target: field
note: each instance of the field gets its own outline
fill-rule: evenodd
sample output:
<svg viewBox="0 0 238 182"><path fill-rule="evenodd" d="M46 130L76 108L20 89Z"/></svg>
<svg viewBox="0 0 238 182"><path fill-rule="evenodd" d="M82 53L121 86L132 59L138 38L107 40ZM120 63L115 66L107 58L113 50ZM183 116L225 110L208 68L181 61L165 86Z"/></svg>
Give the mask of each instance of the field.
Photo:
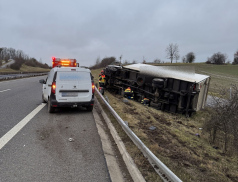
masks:
<svg viewBox="0 0 238 182"><path fill-rule="evenodd" d="M210 75L212 80L211 81L210 88L210 92L215 92L215 93L219 92L219 89L223 87L227 89L227 90L230 88L231 84L235 84L238 85L238 65L213 65L201 64L197 64L197 65L195 68L196 72L202 74Z"/></svg>
<svg viewBox="0 0 238 182"><path fill-rule="evenodd" d="M230 88L231 84L235 84L238 85L238 65L233 65L229 64L225 65L217 65L200 63L189 64L178 63L174 64L153 64L159 66L165 66L163 65L170 66L183 66L194 67L196 73L201 74L207 75L211 76L211 81L209 89L210 94L211 93L218 93L221 88L226 88L227 90Z"/></svg>
<svg viewBox="0 0 238 182"><path fill-rule="evenodd" d="M185 116L176 114L171 114L159 111L149 107L146 107L137 102L131 100L127 103L123 103L123 96L113 94L108 92L105 92L110 104L116 111L120 115L123 120L128 122L129 126L134 132L157 157L165 164L183 181L238 181L238 157L223 154L222 149L209 145L208 134L201 129L205 120L210 118L207 110L200 111L198 112L190 118L186 118ZM238 66L228 65L220 66L201 64L193 64L197 73L211 75L210 92L217 92L216 87L226 86L226 87L238 80ZM102 103L102 105L112 121L125 144L128 151L134 160L143 175L147 181L162 181L147 161L122 130L115 120ZM91 70L96 82L101 69L97 70ZM150 130L149 126L155 126L156 130ZM200 137L197 136L198 133Z"/></svg>
<svg viewBox="0 0 238 182"><path fill-rule="evenodd" d="M21 68L19 69L21 70L15 70L8 68L4 69L0 69L0 73L17 72L47 72L51 70L49 69L47 69L36 67L25 66L27 65L23 64Z"/></svg>

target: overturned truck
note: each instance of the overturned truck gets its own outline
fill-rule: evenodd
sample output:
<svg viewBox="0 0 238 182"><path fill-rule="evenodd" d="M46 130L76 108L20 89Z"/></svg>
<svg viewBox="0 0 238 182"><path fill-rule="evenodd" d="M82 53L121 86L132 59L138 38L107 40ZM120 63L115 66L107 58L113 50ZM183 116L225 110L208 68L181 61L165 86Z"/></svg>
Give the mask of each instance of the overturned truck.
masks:
<svg viewBox="0 0 238 182"><path fill-rule="evenodd" d="M146 98L150 100L150 106L154 107L160 110L173 113L180 113L185 114L188 116L204 107L206 101L210 80L210 76L198 74L195 74L194 68L189 67L185 66L155 66L144 64L134 64L126 66L120 66L110 65L105 68L104 71L106 81L105 86L107 90L116 92L123 95L125 89L129 87L133 90L134 96L134 100L140 101Z"/></svg>

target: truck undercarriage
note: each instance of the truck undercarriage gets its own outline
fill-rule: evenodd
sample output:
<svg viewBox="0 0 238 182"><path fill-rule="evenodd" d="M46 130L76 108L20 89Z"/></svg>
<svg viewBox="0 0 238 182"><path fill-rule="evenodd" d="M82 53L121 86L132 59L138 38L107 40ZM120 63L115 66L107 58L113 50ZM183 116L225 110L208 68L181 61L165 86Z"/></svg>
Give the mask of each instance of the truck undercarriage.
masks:
<svg viewBox="0 0 238 182"><path fill-rule="evenodd" d="M188 116L197 110L196 106L198 101L198 98L200 90L196 88L200 85L195 82L191 82L184 80L174 78L170 77L156 77L152 74L145 74L140 71L126 67L117 66L109 65L104 70L106 80L105 87L108 90L119 94L124 95L124 90L129 87L133 90L134 100L139 101L139 102L145 98L150 99L150 106L163 111L174 113L180 113L185 114Z"/></svg>

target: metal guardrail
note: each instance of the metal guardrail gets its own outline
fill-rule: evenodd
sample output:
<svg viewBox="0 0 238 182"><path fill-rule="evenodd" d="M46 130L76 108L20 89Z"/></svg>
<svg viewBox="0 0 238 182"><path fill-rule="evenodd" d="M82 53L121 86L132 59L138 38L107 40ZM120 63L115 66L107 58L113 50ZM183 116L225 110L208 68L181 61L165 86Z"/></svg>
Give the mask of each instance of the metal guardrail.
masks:
<svg viewBox="0 0 238 182"><path fill-rule="evenodd" d="M0 75L4 75L15 74L40 74L43 73L41 74L46 73L50 72L48 71L43 71L45 72L39 71L35 72L37 71L33 72L23 72L19 71L13 72L1 72L0 70Z"/></svg>
<svg viewBox="0 0 238 182"><path fill-rule="evenodd" d="M116 119L133 142L140 150L143 154L148 160L157 173L159 174L163 181L180 182L182 182L172 171L155 156L145 145L135 134L125 123L110 105L104 98L95 86L95 89L100 97L106 105L110 111Z"/></svg>
<svg viewBox="0 0 238 182"><path fill-rule="evenodd" d="M30 77L39 76L47 75L48 73L49 72L45 72L43 73L34 73L20 74L15 73L11 75L11 74L2 74L3 75L4 75L4 77L1 77L1 74L0 72L0 81L4 80L8 80L22 78ZM10 76L5 76L7 75L8 75Z"/></svg>

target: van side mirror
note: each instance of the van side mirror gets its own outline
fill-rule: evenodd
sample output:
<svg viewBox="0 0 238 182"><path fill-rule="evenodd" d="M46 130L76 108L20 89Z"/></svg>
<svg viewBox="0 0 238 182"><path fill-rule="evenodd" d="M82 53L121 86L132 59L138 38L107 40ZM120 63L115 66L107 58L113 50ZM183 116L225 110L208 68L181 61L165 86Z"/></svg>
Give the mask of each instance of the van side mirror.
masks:
<svg viewBox="0 0 238 182"><path fill-rule="evenodd" d="M46 81L43 79L42 79L38 81L40 82L38 83L45 84L46 84Z"/></svg>

